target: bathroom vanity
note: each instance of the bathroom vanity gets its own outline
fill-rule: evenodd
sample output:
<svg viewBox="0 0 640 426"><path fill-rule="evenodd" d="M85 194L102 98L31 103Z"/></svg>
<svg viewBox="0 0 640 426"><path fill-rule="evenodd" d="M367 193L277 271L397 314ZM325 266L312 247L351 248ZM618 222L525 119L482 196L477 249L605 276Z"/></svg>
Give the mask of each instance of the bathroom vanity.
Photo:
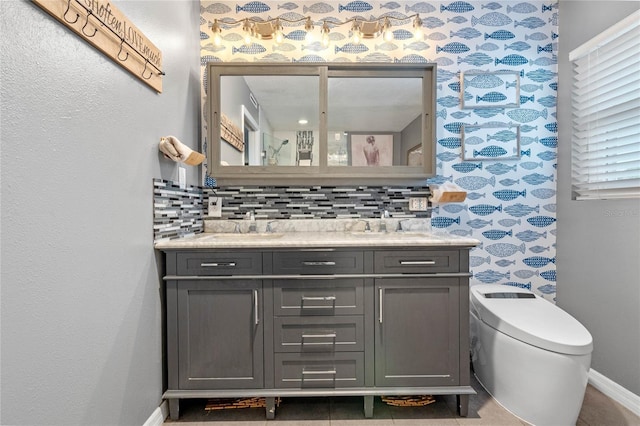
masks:
<svg viewBox="0 0 640 426"><path fill-rule="evenodd" d="M374 395L457 395L459 414L466 417L469 394L475 393L470 385L469 358L469 250L479 242L473 239L422 232L363 232L324 230L304 232L206 233L187 238L156 243L156 248L164 252L166 263L166 293L168 388L164 395L169 401L171 419L179 418L179 400L187 398L266 397L266 418L274 419L277 397L316 396L363 396L365 417L372 417Z"/></svg>

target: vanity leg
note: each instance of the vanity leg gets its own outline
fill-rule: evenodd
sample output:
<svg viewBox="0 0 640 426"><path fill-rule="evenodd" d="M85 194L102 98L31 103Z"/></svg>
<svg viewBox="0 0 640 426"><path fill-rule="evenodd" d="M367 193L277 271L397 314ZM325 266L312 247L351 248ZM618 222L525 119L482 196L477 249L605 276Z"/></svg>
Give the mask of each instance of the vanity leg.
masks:
<svg viewBox="0 0 640 426"><path fill-rule="evenodd" d="M178 420L179 418L179 407L180 399L170 399L168 400L169 406L169 412L171 420Z"/></svg>
<svg viewBox="0 0 640 426"><path fill-rule="evenodd" d="M275 402L276 398L274 397L267 397L265 398L265 402L266 418L269 420L273 420L275 417L276 406Z"/></svg>
<svg viewBox="0 0 640 426"><path fill-rule="evenodd" d="M365 418L372 418L373 416L374 402L374 396L364 396L364 412Z"/></svg>
<svg viewBox="0 0 640 426"><path fill-rule="evenodd" d="M456 395L457 404L458 410L458 414L462 417L467 417L468 415L469 395L464 394L466 395Z"/></svg>

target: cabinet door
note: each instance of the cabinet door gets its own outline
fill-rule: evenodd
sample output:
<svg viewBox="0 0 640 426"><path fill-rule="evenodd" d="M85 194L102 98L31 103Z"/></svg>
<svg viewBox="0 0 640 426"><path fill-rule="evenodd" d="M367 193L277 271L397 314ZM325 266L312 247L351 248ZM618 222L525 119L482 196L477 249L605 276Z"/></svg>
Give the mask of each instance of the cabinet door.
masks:
<svg viewBox="0 0 640 426"><path fill-rule="evenodd" d="M263 387L263 348L262 287L261 282L252 280L212 281L182 282L178 283L178 328L179 350L179 380L181 389L220 389L259 388Z"/></svg>
<svg viewBox="0 0 640 426"><path fill-rule="evenodd" d="M459 290L457 278L390 278L376 279L375 358L375 376L376 386L432 386L457 385L459 381L459 308L458 302Z"/></svg>

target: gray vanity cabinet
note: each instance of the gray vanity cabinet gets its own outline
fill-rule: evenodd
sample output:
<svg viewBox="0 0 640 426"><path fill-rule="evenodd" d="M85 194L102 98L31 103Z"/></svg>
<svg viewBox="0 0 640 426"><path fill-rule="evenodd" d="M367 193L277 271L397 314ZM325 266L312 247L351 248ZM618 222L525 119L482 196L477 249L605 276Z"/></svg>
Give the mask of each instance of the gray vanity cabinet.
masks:
<svg viewBox="0 0 640 426"><path fill-rule="evenodd" d="M178 419L180 398L201 398L265 397L267 418L274 419L276 397L363 395L365 417L372 417L374 395L457 395L460 415L467 415L468 395L475 393L470 385L469 358L468 282L469 272L468 255L470 246L368 247L338 247L317 248L209 249L165 249L166 269L167 387L164 398L168 399L171 418Z"/></svg>
<svg viewBox="0 0 640 426"><path fill-rule="evenodd" d="M263 351L262 286L260 281L245 280L239 281L188 281L179 283L177 291L177 316L179 385L181 389L228 389L261 388L263 384Z"/></svg>
<svg viewBox="0 0 640 426"><path fill-rule="evenodd" d="M459 293L458 278L418 278L412 279L400 278L376 279L376 302L377 310L375 326L375 386L452 386L459 383L459 316L458 305Z"/></svg>

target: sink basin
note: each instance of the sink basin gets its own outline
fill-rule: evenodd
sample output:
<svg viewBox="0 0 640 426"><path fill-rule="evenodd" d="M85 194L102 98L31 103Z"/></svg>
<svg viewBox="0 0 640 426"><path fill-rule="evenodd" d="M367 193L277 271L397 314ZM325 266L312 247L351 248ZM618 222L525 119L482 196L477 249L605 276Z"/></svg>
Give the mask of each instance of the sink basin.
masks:
<svg viewBox="0 0 640 426"><path fill-rule="evenodd" d="M394 234L392 233L377 232L357 231L351 231L353 232L349 232L349 235L360 237L367 237L371 238L387 236Z"/></svg>

